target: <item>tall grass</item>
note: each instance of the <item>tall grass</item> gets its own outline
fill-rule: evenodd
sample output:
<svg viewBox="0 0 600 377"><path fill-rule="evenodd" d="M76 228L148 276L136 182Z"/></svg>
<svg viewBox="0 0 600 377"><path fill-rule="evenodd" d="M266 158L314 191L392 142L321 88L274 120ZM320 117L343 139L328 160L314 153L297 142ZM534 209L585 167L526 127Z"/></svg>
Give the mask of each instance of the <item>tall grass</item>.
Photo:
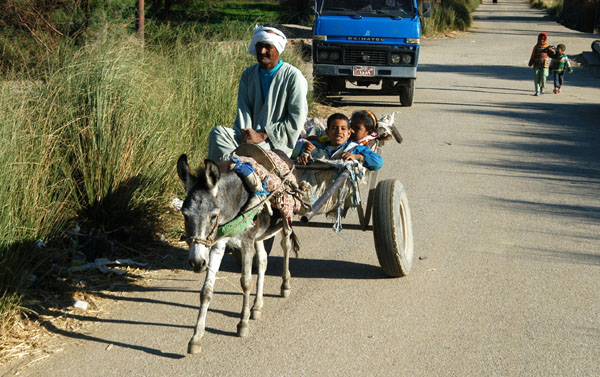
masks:
<svg viewBox="0 0 600 377"><path fill-rule="evenodd" d="M549 15L553 17L558 18L562 15L563 4L563 0L530 0L530 3L533 8L546 10Z"/></svg>
<svg viewBox="0 0 600 377"><path fill-rule="evenodd" d="M431 17L423 19L422 26L424 35L433 35L449 31L458 30L463 31L468 29L472 24L472 12L481 4L481 0L442 0L441 3L434 3Z"/></svg>
<svg viewBox="0 0 600 377"><path fill-rule="evenodd" d="M206 156L208 131L215 125L232 125L236 114L237 86L242 70L256 61L247 52L247 42L214 43L200 37L195 44L184 43L158 44L143 47L138 40L119 28L108 27L80 48L66 42L48 58L45 70L30 79L7 75L0 84L0 197L0 317L18 305L25 282L48 255L48 249L36 247L39 238L59 248L65 232L76 222L89 225L107 232L122 227L151 234L162 226L161 217L174 194L181 191L175 172L175 161L181 153L188 153L197 164ZM300 59L291 48L282 54L283 59L297 65ZM248 28L245 40L249 40L250 32Z"/></svg>

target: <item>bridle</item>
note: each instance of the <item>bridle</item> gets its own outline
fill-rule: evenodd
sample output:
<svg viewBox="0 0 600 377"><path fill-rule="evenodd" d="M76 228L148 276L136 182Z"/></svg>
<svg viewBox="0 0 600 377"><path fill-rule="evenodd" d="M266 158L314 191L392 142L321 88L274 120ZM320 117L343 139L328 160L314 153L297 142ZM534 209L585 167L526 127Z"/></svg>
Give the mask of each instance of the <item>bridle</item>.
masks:
<svg viewBox="0 0 600 377"><path fill-rule="evenodd" d="M205 239L198 237L186 237L185 242L191 247L192 244L200 244L210 249L218 240L218 237L216 240L215 237L219 226L220 214L219 212L216 219L213 227Z"/></svg>

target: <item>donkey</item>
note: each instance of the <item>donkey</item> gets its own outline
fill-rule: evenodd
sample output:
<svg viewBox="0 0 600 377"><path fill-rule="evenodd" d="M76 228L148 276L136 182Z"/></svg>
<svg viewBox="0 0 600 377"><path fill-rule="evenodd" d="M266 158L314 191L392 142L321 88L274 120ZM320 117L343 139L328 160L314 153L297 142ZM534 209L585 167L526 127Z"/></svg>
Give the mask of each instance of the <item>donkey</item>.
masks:
<svg viewBox="0 0 600 377"><path fill-rule="evenodd" d="M219 227L237 217L250 195L246 189L240 177L234 172L222 172L217 164L210 160L205 160L205 169L199 169L196 175L191 172L188 165L187 156L183 153L177 163L178 175L185 187L187 194L181 209L185 222L186 241L189 246L189 263L194 272L198 273L208 270L200 296L201 305L194 334L188 345L188 353L199 353L201 349L201 340L205 330L207 312L213 293L213 288L226 246L240 250L242 263L241 282L243 293L243 304L240 321L237 326L237 335L245 338L248 334L249 319L260 319L263 303L263 289L264 277L267 265L267 254L262 240L272 238L285 227L290 231L283 231L281 244L284 254L281 294L284 298L289 296L290 288L289 255L292 249L297 250L296 239L287 222L277 211L270 211L263 208L246 230L234 236L215 239ZM255 300L250 311L250 292L252 263L255 251L257 255L256 261L258 274Z"/></svg>

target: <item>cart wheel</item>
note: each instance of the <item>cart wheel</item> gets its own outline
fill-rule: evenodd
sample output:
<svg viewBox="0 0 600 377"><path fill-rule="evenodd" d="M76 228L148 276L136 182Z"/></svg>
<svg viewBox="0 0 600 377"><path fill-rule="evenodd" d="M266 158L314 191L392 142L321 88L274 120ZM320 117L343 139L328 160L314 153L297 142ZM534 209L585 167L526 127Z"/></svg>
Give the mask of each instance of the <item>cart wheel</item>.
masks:
<svg viewBox="0 0 600 377"><path fill-rule="evenodd" d="M387 275L393 277L399 277L407 275L410 271L413 261L413 237L411 216L406 193L402 184L397 180L385 180L378 183L375 194L373 213L373 221L375 248L380 265Z"/></svg>

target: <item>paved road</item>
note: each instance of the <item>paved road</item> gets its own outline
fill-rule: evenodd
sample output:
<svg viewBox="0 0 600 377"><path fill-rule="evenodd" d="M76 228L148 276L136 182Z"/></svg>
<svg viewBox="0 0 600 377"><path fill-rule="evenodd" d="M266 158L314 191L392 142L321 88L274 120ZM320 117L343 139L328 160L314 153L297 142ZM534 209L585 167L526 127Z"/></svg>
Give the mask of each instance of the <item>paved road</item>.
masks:
<svg viewBox="0 0 600 377"><path fill-rule="evenodd" d="M197 312L200 276L187 271L158 271L148 287L115 296L119 300L98 322L80 331L55 330L68 338L64 351L28 366L4 371L29 376L345 376L600 376L600 115L600 73L590 67L579 67L567 78L563 94L533 97L532 71L526 65L538 32L547 31L551 43L564 43L572 56L589 50L593 36L575 32L556 24L521 0L502 0L496 5L487 0L476 13L474 29L453 39L428 40L424 42L415 102L412 108L403 108L399 127L406 142L386 147L381 178L399 178L406 187L412 211L417 260L409 277L389 280L380 272L370 233L298 230L303 244L300 258L292 261L293 289L290 299L279 298L281 259L279 250L271 259L266 282L266 302L262 320L252 322L248 339L234 337L241 302L237 272L227 256L208 318L208 329L201 354L188 357L185 353ZM398 99L390 97L374 105L365 103L365 98L344 98L352 104L338 109L348 113L358 108L371 107L378 115L396 109Z"/></svg>

